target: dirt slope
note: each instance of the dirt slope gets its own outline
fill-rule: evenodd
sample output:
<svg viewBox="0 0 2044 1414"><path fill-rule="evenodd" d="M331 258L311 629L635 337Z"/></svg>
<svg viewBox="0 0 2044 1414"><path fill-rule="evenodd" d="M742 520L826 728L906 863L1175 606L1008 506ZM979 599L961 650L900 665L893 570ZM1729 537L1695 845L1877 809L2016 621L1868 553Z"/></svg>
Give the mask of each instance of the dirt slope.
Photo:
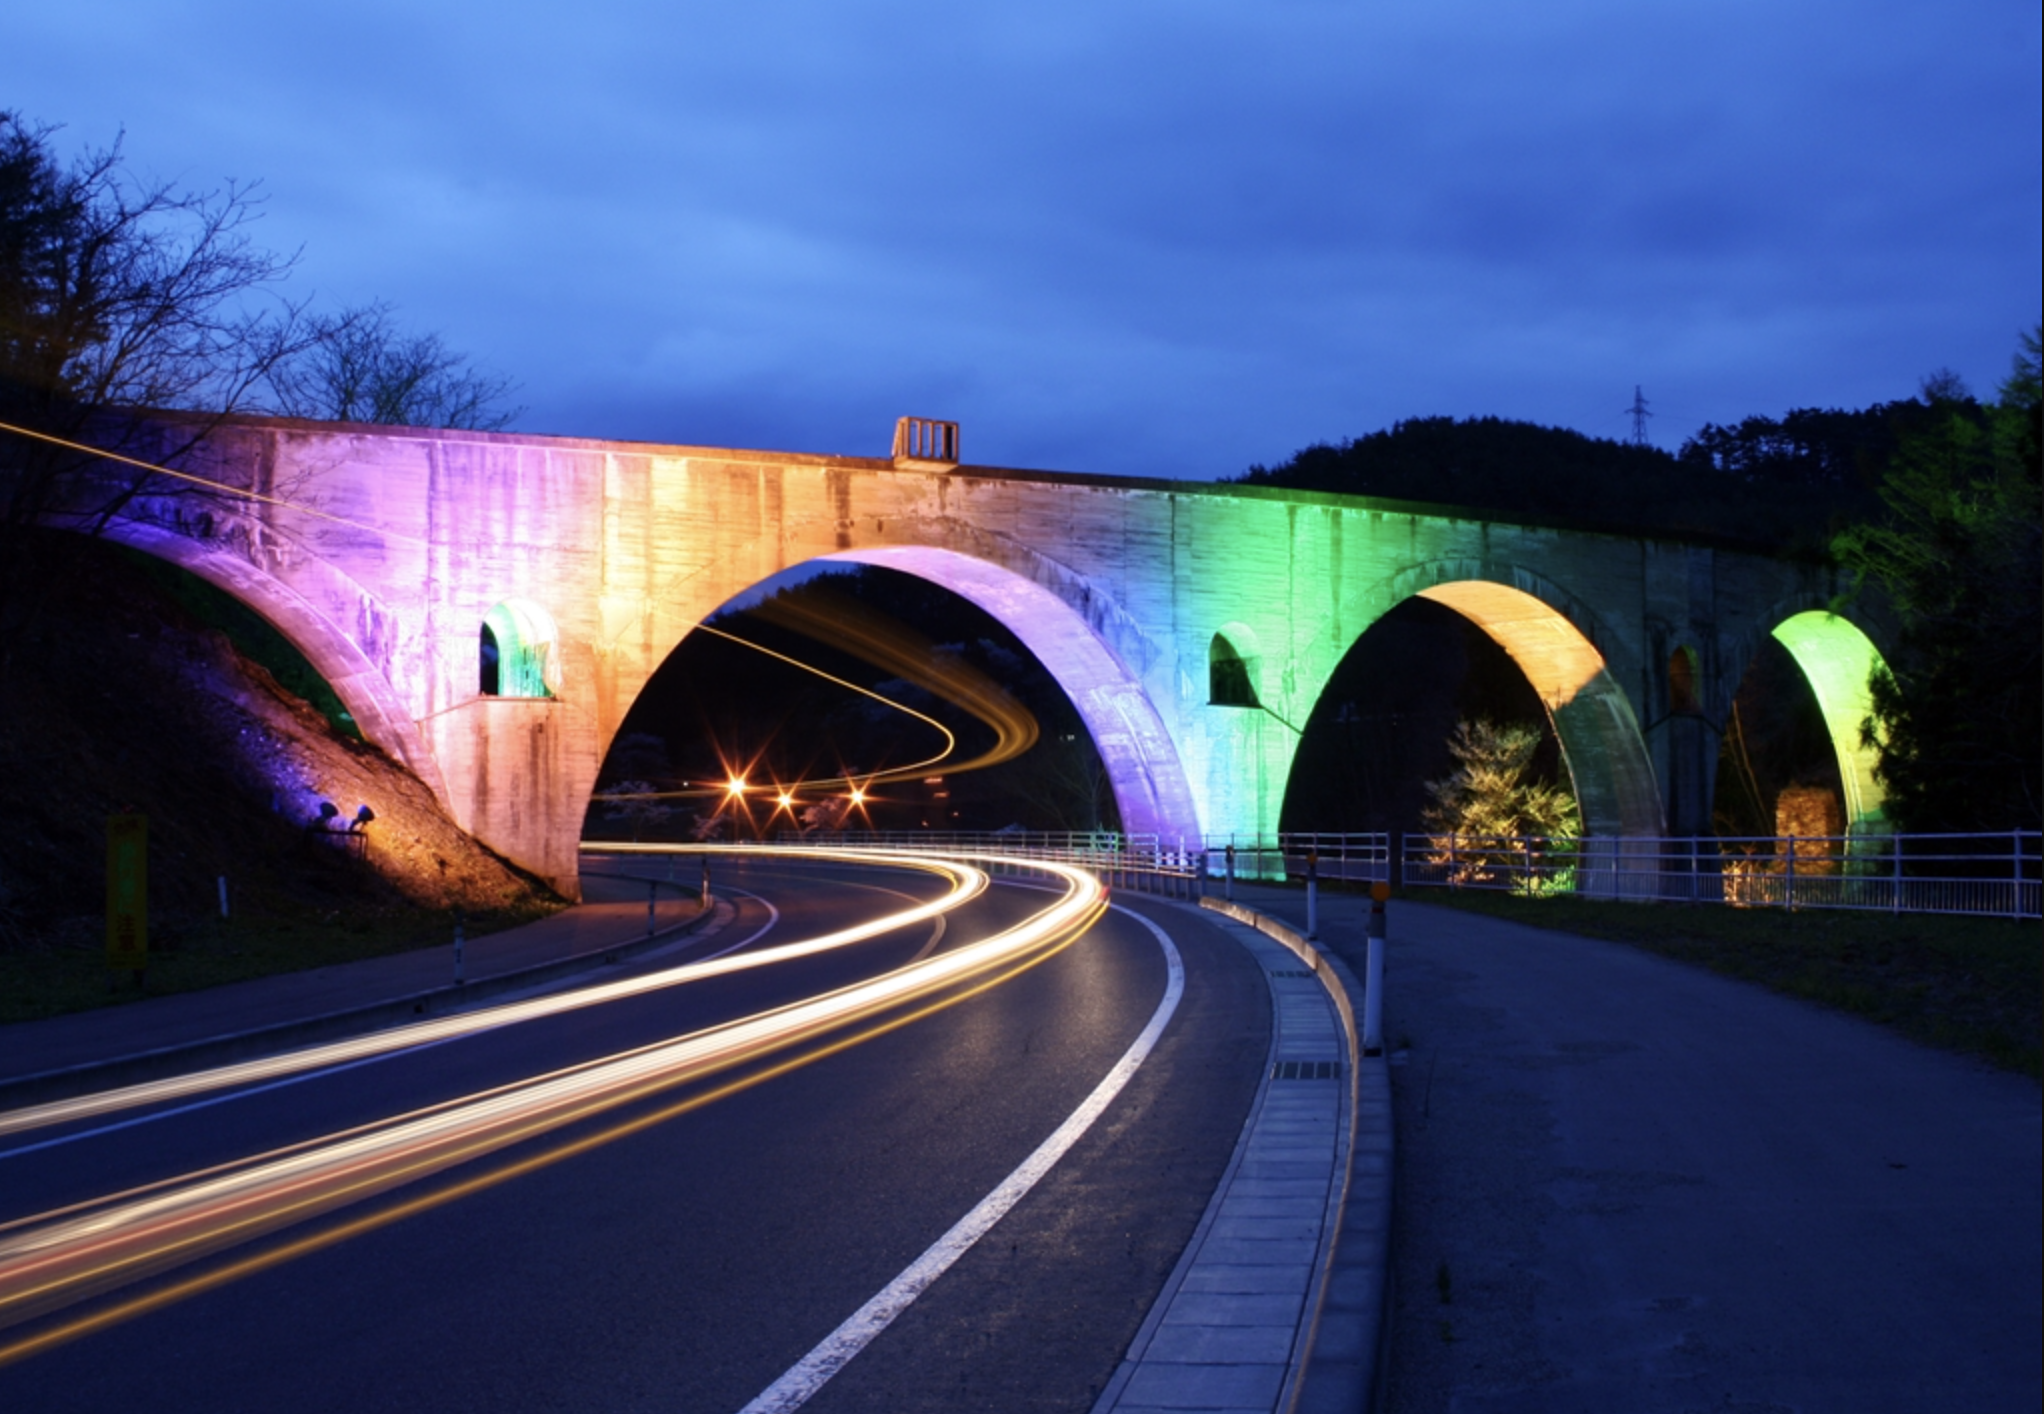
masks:
<svg viewBox="0 0 2044 1414"><path fill-rule="evenodd" d="M375 919L393 923L458 907L479 914L528 914L553 902L544 888L457 829L415 777L373 747L349 738L187 607L195 597L115 547L64 535L39 546L48 592L0 657L0 955L99 948L103 940L105 818L127 807L149 816L151 947L170 950L218 923L216 877L227 875L235 919L306 923ZM375 816L358 842L313 829L322 799L333 802L344 824L365 803Z"/></svg>

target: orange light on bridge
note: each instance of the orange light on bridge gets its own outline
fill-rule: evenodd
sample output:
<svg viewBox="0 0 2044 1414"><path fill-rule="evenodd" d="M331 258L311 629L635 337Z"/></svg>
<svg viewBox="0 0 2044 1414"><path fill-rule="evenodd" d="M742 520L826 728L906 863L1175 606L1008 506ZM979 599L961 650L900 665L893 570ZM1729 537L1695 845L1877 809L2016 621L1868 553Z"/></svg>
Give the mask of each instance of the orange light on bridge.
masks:
<svg viewBox="0 0 2044 1414"><path fill-rule="evenodd" d="M734 775L727 779L726 788L727 795L734 798L741 797L748 788L748 784L744 776Z"/></svg>

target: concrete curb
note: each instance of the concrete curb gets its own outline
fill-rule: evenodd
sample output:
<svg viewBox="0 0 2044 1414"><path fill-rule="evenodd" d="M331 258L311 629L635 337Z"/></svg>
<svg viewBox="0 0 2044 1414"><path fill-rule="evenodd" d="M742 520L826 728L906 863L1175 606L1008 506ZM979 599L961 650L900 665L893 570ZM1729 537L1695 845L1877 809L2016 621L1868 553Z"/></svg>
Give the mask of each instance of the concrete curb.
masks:
<svg viewBox="0 0 2044 1414"><path fill-rule="evenodd" d="M716 903L691 917L626 942L519 969L312 1016L299 1018L108 1059L0 1080L0 1110L69 1097L239 1059L290 1045L330 1040L412 1020L423 1015L447 1014L505 993L538 986L628 960L694 930L729 907Z"/></svg>
<svg viewBox="0 0 2044 1414"><path fill-rule="evenodd" d="M1299 1414L1352 1414L1374 1410L1384 1383L1389 1291L1394 1145L1389 1074L1385 1056L1363 1056L1356 1017L1364 998L1363 986L1344 961L1277 920L1245 906L1206 896L1199 904L1258 931L1286 948L1311 968L1328 992L1339 1017L1349 1058L1350 1151L1337 1220L1316 1300L1306 1314L1312 1328L1289 1408Z"/></svg>

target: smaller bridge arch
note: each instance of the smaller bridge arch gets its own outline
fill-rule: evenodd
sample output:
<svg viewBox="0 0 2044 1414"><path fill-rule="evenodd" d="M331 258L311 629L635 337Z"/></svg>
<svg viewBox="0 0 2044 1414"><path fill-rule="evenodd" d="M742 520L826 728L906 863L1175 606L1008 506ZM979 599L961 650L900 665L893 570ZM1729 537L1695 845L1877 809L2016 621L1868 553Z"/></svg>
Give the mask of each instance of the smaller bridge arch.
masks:
<svg viewBox="0 0 2044 1414"><path fill-rule="evenodd" d="M1865 740L1862 728L1873 712L1869 679L1885 663L1875 643L1856 623L1827 609L1810 608L1787 614L1775 622L1769 633L1793 656L1815 698L1837 759L1848 834L1885 834L1891 828L1885 813L1885 789L1876 775L1878 749ZM1750 663L1753 653L1747 652L1743 662Z"/></svg>
<svg viewBox="0 0 2044 1414"><path fill-rule="evenodd" d="M515 698L550 698L559 694L558 632L551 616L537 602L513 596L497 603L484 616L479 635L479 691L483 696Z"/></svg>
<svg viewBox="0 0 2044 1414"><path fill-rule="evenodd" d="M1208 649L1209 706L1259 708L1262 704L1259 681L1262 655L1258 639L1253 629L1240 622L1230 621L1214 633Z"/></svg>

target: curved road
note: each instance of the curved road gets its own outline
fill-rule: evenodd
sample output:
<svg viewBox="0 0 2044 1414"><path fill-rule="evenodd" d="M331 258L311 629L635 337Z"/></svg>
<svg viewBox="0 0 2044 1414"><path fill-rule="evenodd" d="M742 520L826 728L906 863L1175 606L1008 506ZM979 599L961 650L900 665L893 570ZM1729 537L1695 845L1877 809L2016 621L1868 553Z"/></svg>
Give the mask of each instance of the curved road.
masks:
<svg viewBox="0 0 2044 1414"><path fill-rule="evenodd" d="M273 1263L0 1367L0 1406L42 1410L741 1410L996 1187L1086 1098L1155 1014L1166 987L1166 955L1150 929L1118 909L1041 964L931 1014L763 1079L761 1065L648 1098L153 1278L0 1331L0 1359L24 1338L267 1255ZM1135 903L1165 920L1184 964L1184 995L1155 1050L1099 1120L1007 1216L803 1407L812 1410L1084 1410L1112 1371L1193 1228L1232 1149L1266 1052L1270 1006L1256 965L1234 944L1185 911ZM606 1002L320 1073L160 1107L0 1137L0 1223L360 1125L784 1005L961 948L1040 909L1054 896L1040 883L1000 879L955 912L831 952ZM772 948L938 896L947 882L925 872L798 860L718 861L717 890L740 905L735 921L690 952Z"/></svg>

